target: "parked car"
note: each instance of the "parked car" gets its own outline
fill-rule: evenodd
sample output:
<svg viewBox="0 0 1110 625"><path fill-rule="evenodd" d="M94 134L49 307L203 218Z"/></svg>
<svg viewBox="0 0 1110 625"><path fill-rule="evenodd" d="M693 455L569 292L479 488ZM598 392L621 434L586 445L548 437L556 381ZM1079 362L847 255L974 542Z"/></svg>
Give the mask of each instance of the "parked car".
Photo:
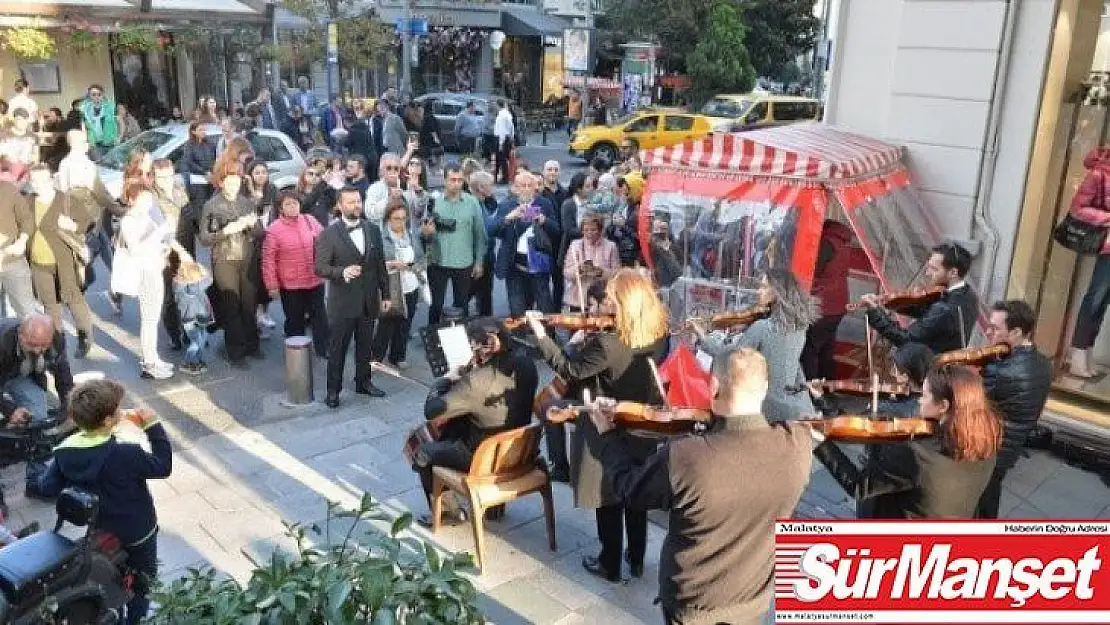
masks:
<svg viewBox="0 0 1110 625"><path fill-rule="evenodd" d="M676 144L710 135L711 124L708 118L696 114L673 112L663 113L650 109L632 113L611 124L581 127L576 131L569 144L569 154L584 157L588 162L599 157L611 163L616 162L619 147L624 140L631 140L638 149L648 149Z"/></svg>
<svg viewBox="0 0 1110 625"><path fill-rule="evenodd" d="M495 94L443 93L429 93L415 98L416 102L424 105L426 115L429 110L436 117L440 138L445 150L457 152L459 148L454 132L456 118L469 102L476 102L478 114L484 117L489 102L504 97ZM527 132L527 122L523 111L517 104L511 103L511 111L515 114L517 144L526 146Z"/></svg>
<svg viewBox="0 0 1110 625"><path fill-rule="evenodd" d="M823 112L820 101L812 98L753 92L746 94L723 94L715 96L704 105L700 113L710 118L714 131L736 132L765 127L820 120Z"/></svg>
<svg viewBox="0 0 1110 625"><path fill-rule="evenodd" d="M133 152L138 149L148 151L154 159L167 158L174 163L175 169L183 153L188 133L188 124L179 123L163 126L145 131L111 149L97 162L101 179L110 193L117 199L122 192L123 174ZM280 190L291 189L295 187L300 175L306 164L305 158L299 147L284 133L274 130L259 129L250 131L245 135L251 144L257 158L265 161L271 172L271 181ZM221 131L218 125L211 124L204 127L209 141L218 142ZM193 176L192 184L204 184L204 179L199 176Z"/></svg>

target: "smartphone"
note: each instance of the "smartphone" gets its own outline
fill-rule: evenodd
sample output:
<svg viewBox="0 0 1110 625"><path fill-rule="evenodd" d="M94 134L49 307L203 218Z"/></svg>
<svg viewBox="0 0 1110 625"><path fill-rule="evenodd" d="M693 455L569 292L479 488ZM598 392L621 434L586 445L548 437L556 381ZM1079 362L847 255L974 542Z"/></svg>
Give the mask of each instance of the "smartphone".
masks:
<svg viewBox="0 0 1110 625"><path fill-rule="evenodd" d="M541 210L539 206L535 204L530 204L524 211L523 215L523 219L530 221L536 218L541 212Z"/></svg>

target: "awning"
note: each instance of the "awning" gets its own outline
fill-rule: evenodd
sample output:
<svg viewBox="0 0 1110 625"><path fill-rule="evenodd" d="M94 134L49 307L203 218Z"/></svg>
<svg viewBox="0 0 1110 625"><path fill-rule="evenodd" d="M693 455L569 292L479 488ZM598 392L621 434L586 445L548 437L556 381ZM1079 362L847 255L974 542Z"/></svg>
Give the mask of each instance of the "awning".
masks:
<svg viewBox="0 0 1110 625"><path fill-rule="evenodd" d="M543 13L534 6L505 4L502 7L502 30L509 36L541 37L547 35L562 37L565 28L569 27L569 23L555 16Z"/></svg>
<svg viewBox="0 0 1110 625"><path fill-rule="evenodd" d="M878 173L901 162L901 148L873 139L837 130L823 124L798 124L740 133L715 133L705 138L643 152L645 164L655 166L687 167L771 176L799 176L818 179L842 179Z"/></svg>

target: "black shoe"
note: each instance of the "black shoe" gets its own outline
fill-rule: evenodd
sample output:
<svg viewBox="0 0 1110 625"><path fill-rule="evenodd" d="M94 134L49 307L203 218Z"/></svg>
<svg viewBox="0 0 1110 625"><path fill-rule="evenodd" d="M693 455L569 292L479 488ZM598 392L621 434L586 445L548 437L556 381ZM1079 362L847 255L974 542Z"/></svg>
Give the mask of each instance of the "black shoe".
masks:
<svg viewBox="0 0 1110 625"><path fill-rule="evenodd" d="M330 408L335 409L340 405L338 394L327 394L325 401L325 405Z"/></svg>
<svg viewBox="0 0 1110 625"><path fill-rule="evenodd" d="M92 345L91 341L87 333L79 330L77 345L74 356L78 359L83 359L87 357Z"/></svg>
<svg viewBox="0 0 1110 625"><path fill-rule="evenodd" d="M642 578L644 573L644 566L642 561L636 563L631 560L631 551L625 550L625 561L629 564L631 576L635 578Z"/></svg>
<svg viewBox="0 0 1110 625"><path fill-rule="evenodd" d="M355 392L358 394L366 395L377 398L385 397L386 393L378 388L377 388L372 382L368 381L362 384L356 385Z"/></svg>
<svg viewBox="0 0 1110 625"><path fill-rule="evenodd" d="M25 498L51 503L55 501L55 497L48 496L40 490L39 486L32 484L27 484L25 488L24 495Z"/></svg>
<svg viewBox="0 0 1110 625"><path fill-rule="evenodd" d="M249 370L250 366L248 362L244 359L230 359L229 364L232 368L240 370Z"/></svg>
<svg viewBox="0 0 1110 625"><path fill-rule="evenodd" d="M615 575L609 573L601 564L598 558L593 556L584 556L582 560L582 565L587 571L596 576L613 583L619 583L622 581L619 574Z"/></svg>

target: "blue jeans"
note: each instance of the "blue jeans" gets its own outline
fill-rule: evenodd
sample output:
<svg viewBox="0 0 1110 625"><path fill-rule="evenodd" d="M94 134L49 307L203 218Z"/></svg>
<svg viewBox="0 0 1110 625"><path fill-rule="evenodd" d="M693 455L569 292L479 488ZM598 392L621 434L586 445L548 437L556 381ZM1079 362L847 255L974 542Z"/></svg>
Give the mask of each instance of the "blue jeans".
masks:
<svg viewBox="0 0 1110 625"><path fill-rule="evenodd" d="M93 268L96 257L100 258L106 269L110 274L114 258L114 249L112 245L112 233L105 232L99 224L93 230L86 234L86 243L89 249L89 262L86 268L86 279L84 287L87 290L95 279Z"/></svg>
<svg viewBox="0 0 1110 625"><path fill-rule="evenodd" d="M551 288L551 281L550 274L527 274L514 268L507 277L505 281L511 316L516 317L523 315L525 311L534 309L544 313L555 313L555 308Z"/></svg>
<svg viewBox="0 0 1110 625"><path fill-rule="evenodd" d="M1110 301L1110 255L1099 255L1087 291L1083 299L1078 313L1072 342L1072 346L1079 349L1087 349L1092 347L1096 340Z"/></svg>
<svg viewBox="0 0 1110 625"><path fill-rule="evenodd" d="M128 555L127 565L137 573L133 589L134 595L127 605L126 625L138 625L147 614L150 606L150 593L153 581L157 579L157 543L158 533L156 529L151 536L139 544L124 548Z"/></svg>
<svg viewBox="0 0 1110 625"><path fill-rule="evenodd" d="M183 364L198 364L203 362L201 355L206 346L207 342L208 334L206 326L195 321L190 321L183 324L183 330L188 340L188 345L183 357Z"/></svg>
<svg viewBox="0 0 1110 625"><path fill-rule="evenodd" d="M3 388L3 392L9 395L15 404L29 411L31 416L30 425L37 425L49 419L46 394L45 390L41 387L29 376L18 376L8 381ZM37 485L39 477L46 471L47 459L42 458L30 459L26 462L26 483Z"/></svg>

